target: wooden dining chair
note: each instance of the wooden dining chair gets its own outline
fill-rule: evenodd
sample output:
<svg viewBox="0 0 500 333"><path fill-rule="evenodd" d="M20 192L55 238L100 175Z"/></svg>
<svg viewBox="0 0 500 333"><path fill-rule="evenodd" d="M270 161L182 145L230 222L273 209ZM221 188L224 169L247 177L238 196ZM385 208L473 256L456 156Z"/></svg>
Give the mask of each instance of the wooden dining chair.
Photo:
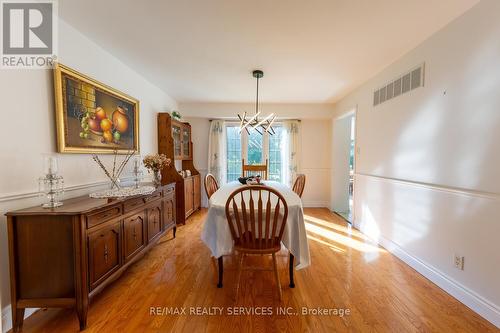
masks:
<svg viewBox="0 0 500 333"><path fill-rule="evenodd" d="M306 180L306 176L303 174L298 174L293 186L292 190L301 198L304 190Z"/></svg>
<svg viewBox="0 0 500 333"><path fill-rule="evenodd" d="M266 163L264 164L251 164L253 165L245 164L245 159L242 159L242 177L246 177L260 175L263 180L269 179L268 178L268 159L266 159Z"/></svg>
<svg viewBox="0 0 500 333"><path fill-rule="evenodd" d="M271 254L273 262L273 268L280 300L282 299L282 292L281 287L275 254L281 250L281 241L286 224L288 215L288 206L286 201L282 195L274 189L266 186L244 186L234 191L227 200L225 208L226 212L226 216L234 243L234 248L239 256L239 260L235 297L237 299L240 284L241 272L245 256L250 254L257 255L262 255Z"/></svg>
<svg viewBox="0 0 500 333"><path fill-rule="evenodd" d="M208 200L219 188L219 186L216 179L215 178L212 174L208 173L205 178L204 183L205 189L207 196Z"/></svg>

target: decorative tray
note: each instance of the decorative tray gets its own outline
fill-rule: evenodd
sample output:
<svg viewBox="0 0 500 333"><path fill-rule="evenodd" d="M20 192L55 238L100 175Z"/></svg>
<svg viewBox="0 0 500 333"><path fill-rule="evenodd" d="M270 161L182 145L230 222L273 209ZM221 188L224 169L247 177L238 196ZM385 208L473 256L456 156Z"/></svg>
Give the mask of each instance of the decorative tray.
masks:
<svg viewBox="0 0 500 333"><path fill-rule="evenodd" d="M259 182L255 181L247 181L246 185L257 186L265 186L264 182L263 181Z"/></svg>
<svg viewBox="0 0 500 333"><path fill-rule="evenodd" d="M109 198L123 198L131 196L144 195L148 195L154 192L157 189L153 186L142 186L137 188L133 187L126 187L118 189L106 190L95 192L88 195L92 198L100 199Z"/></svg>

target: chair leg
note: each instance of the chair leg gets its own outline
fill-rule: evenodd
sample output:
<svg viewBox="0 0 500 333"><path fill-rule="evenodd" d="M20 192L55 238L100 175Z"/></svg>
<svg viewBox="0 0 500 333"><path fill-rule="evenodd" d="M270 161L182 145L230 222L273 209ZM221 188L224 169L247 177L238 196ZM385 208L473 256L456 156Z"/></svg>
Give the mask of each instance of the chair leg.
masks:
<svg viewBox="0 0 500 333"><path fill-rule="evenodd" d="M279 296L280 302L282 299L282 292L281 287L278 270L276 258L275 253L272 253L273 264L275 276L276 281L278 289Z"/></svg>
<svg viewBox="0 0 500 333"><path fill-rule="evenodd" d="M214 271L214 278L216 282L217 284L218 282L218 269L217 258L216 258L212 256L211 255L211 260Z"/></svg>
<svg viewBox="0 0 500 333"><path fill-rule="evenodd" d="M243 263L245 254L239 254L239 261L237 275L236 288L235 292L235 296L234 300L236 301L238 297L241 276Z"/></svg>
<svg viewBox="0 0 500 333"><path fill-rule="evenodd" d="M218 263L218 281L217 288L222 288L223 286L222 281L223 283L223 256L221 256L217 259Z"/></svg>

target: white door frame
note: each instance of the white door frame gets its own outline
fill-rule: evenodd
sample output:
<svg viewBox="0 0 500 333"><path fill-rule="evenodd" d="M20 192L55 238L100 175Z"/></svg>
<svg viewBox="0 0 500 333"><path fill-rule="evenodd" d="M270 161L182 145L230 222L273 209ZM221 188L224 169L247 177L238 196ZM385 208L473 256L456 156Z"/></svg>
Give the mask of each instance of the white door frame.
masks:
<svg viewBox="0 0 500 333"><path fill-rule="evenodd" d="M353 173L353 208L351 213L352 215L352 222L354 225L355 217L355 203L356 185L357 163L358 148L357 121L358 107L356 104L353 108L348 109L348 111L333 119L332 124L332 130L334 130L335 122L340 121L346 118L354 118L355 123L354 128L354 150ZM336 183L332 174L332 186L331 184L332 194L331 209L333 212L335 207L334 202L335 189ZM336 173L335 162L335 154L332 153L332 171ZM332 152L335 148L335 140L332 147Z"/></svg>

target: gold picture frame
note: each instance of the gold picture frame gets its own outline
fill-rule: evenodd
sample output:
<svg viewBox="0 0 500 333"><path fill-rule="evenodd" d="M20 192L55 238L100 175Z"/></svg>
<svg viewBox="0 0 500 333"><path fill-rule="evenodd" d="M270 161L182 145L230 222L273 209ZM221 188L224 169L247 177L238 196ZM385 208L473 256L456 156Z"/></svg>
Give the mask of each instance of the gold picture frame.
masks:
<svg viewBox="0 0 500 333"><path fill-rule="evenodd" d="M99 153L112 153L116 151L122 155L132 151L139 152L139 101L128 95L57 62L54 67L54 81L57 139L57 148L59 153L78 153L82 154Z"/></svg>

